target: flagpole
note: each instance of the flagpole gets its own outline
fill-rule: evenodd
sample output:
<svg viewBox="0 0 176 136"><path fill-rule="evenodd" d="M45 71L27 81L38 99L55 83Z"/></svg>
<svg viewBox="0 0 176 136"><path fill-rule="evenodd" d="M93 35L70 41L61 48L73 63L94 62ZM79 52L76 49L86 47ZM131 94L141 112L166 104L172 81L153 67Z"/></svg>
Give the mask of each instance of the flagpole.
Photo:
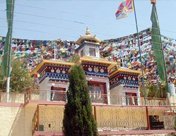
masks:
<svg viewBox="0 0 176 136"><path fill-rule="evenodd" d="M10 86L10 81L11 67L11 46L12 36L13 22L13 18L14 6L15 0L11 0L11 3L8 3L6 4L10 4L11 7L10 10L11 8L10 13L10 21L8 20L9 18L7 17L8 22L11 22L9 23L8 24L8 30L9 28L8 33L8 35L6 36L6 40L8 36L9 43L8 41L9 44L8 49L7 66L7 80L6 87L7 97L7 101L9 101Z"/></svg>
<svg viewBox="0 0 176 136"><path fill-rule="evenodd" d="M135 21L137 36L137 42L139 50L139 56L140 54L139 58L141 65L142 76L141 80L142 84L142 89L144 89L144 74L142 60L141 50L139 38L139 34L138 25L136 11L135 4L135 0L133 0L133 5L134 11ZM145 91L144 98L146 98L146 92ZM146 99L145 100L145 105L146 103Z"/></svg>

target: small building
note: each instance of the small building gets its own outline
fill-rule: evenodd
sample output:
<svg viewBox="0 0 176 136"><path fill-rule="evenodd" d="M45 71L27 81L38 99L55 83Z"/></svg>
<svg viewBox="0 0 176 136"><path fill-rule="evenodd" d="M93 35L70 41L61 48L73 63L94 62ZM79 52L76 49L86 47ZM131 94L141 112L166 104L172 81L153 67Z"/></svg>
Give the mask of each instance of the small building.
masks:
<svg viewBox="0 0 176 136"><path fill-rule="evenodd" d="M80 61L85 72L88 83L90 94L91 99L93 103L107 104L126 105L138 105L139 103L138 99L140 95L139 92L139 87L138 76L140 75L140 71L133 70L121 67L115 62L110 61L100 57L100 46L101 41L96 36L92 35L87 28L85 35L80 37L76 42L78 46L75 53L77 53L80 57ZM42 100L53 101L66 101L66 92L68 89L69 83L68 76L68 72L71 67L74 63L57 60L43 60L32 72L33 75L38 75L37 77L39 84L40 93L40 97Z"/></svg>

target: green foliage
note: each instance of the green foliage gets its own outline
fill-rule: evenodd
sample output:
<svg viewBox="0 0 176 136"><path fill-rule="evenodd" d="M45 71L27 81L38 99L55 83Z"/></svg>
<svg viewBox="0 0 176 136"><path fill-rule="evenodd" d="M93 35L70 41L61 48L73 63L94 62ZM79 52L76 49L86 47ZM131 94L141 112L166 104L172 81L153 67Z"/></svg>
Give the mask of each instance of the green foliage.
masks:
<svg viewBox="0 0 176 136"><path fill-rule="evenodd" d="M96 136L98 135L96 123L94 119L92 114L92 110L91 101L89 97L88 87L84 72L81 66L80 65L76 65L72 67L69 76L69 81L70 83L69 88L67 94L68 101L66 105L65 106L64 117L63 122L63 126L64 130L63 131L65 136Z"/></svg>
<svg viewBox="0 0 176 136"><path fill-rule="evenodd" d="M30 87L32 87L34 82L32 77L31 77L29 72L28 71L25 67L24 65L25 65L24 63L19 61L20 60L14 60L12 63L11 79L10 83L10 87L12 92L21 92L25 91L25 88ZM1 81L3 80L1 75L2 73L1 71L0 78L1 76L0 85L1 90L2 90L6 91L5 90L6 83Z"/></svg>
<svg viewBox="0 0 176 136"><path fill-rule="evenodd" d="M33 83L33 79L31 78L30 74L24 66L22 62L18 61L14 61L12 64L11 82L11 87L13 91L17 91L20 92L24 91L24 88L29 87L31 87Z"/></svg>
<svg viewBox="0 0 176 136"><path fill-rule="evenodd" d="M167 96L167 87L165 83L163 82L159 82L156 84L153 83L147 80L145 80L144 85L144 86L143 88L141 84L140 89L141 98L142 97L149 97L153 98L151 97L160 98L166 98Z"/></svg>
<svg viewBox="0 0 176 136"><path fill-rule="evenodd" d="M146 87L145 85L147 92L147 97L151 97L162 98L166 98L167 96L167 89L165 88L167 88L166 84L158 82L157 84L147 83Z"/></svg>
<svg viewBox="0 0 176 136"><path fill-rule="evenodd" d="M151 84L148 86L148 97L156 97L156 94L158 91L157 85Z"/></svg>
<svg viewBox="0 0 176 136"><path fill-rule="evenodd" d="M78 63L80 59L79 55L76 54L72 56L70 60L70 62L77 63Z"/></svg>

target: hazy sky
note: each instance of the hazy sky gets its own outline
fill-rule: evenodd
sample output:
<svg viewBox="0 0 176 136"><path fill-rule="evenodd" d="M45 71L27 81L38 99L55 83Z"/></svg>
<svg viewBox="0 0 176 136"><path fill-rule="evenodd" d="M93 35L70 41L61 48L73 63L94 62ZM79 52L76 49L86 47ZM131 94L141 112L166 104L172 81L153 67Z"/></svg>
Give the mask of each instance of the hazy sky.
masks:
<svg viewBox="0 0 176 136"><path fill-rule="evenodd" d="M14 24L13 33L13 37L17 38L36 39L53 39L72 40L76 40L81 35L85 33L86 27L89 27L92 33L97 35L101 40L115 38L122 36L128 35L136 32L134 16L132 12L127 18L116 20L115 13L119 5L122 0L16 0L15 3ZM160 25L161 31L163 35L176 39L176 11L175 13L176 5L176 0L157 0L157 7ZM151 14L151 7L150 0L135 0L136 9L138 20L139 30L145 29L151 26L150 16ZM7 31L6 16L6 11L5 13L6 6L5 4L6 0L0 0L0 35L5 36Z"/></svg>

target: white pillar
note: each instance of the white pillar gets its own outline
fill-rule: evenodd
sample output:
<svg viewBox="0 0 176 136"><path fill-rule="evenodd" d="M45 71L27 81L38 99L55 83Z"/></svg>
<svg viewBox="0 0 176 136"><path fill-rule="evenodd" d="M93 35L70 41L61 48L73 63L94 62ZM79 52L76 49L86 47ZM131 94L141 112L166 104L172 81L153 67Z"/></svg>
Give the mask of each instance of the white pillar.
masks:
<svg viewBox="0 0 176 136"><path fill-rule="evenodd" d="M138 86L137 93L137 104L140 105L141 105L140 100L140 88Z"/></svg>
<svg viewBox="0 0 176 136"><path fill-rule="evenodd" d="M125 88L122 84L122 104L123 106L127 105L126 99L127 101L126 90Z"/></svg>
<svg viewBox="0 0 176 136"><path fill-rule="evenodd" d="M51 85L47 82L49 82L49 78L45 78L42 83L39 84L40 98L40 100L44 100L44 101L48 100L46 101L50 100L49 95L51 89Z"/></svg>
<svg viewBox="0 0 176 136"><path fill-rule="evenodd" d="M107 79L106 84L107 96L107 104L110 105L111 104L110 101L110 92L109 79Z"/></svg>

